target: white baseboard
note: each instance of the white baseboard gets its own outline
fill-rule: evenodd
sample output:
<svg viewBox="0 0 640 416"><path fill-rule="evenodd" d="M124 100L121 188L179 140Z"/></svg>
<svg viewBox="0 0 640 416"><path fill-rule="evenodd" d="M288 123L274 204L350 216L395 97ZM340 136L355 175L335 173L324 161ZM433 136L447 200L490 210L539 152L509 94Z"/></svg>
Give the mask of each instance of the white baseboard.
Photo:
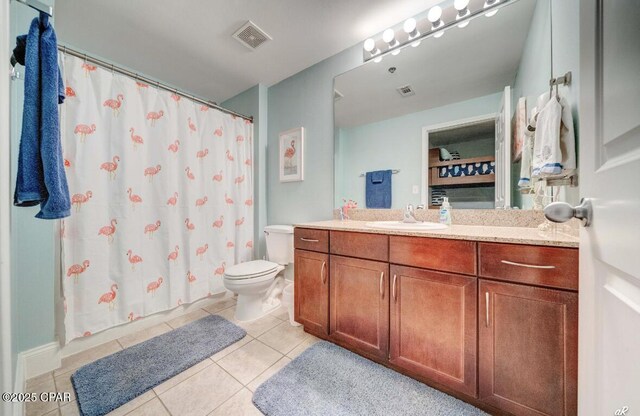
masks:
<svg viewBox="0 0 640 416"><path fill-rule="evenodd" d="M21 356L24 367L24 376L26 380L54 370L61 366L60 346L58 342L53 342L25 351L18 355Z"/></svg>
<svg viewBox="0 0 640 416"><path fill-rule="evenodd" d="M108 329L90 337L77 339L62 348L58 342L53 342L19 353L17 359L15 383L14 392L24 392L26 380L57 369L61 367L62 358L88 349L98 345L167 321L194 311L222 298L234 296L230 291L208 298L202 299L191 304L152 315L139 320ZM14 415L22 415L22 406L14 408Z"/></svg>
<svg viewBox="0 0 640 416"><path fill-rule="evenodd" d="M167 311L163 311L147 316L135 321L122 324L105 330L88 337L83 337L77 338L62 347L60 355L62 359L71 355L79 353L97 346L117 339L130 334L141 331L152 326L157 325L207 306L209 304L218 301L223 298L233 296L233 293L225 291L225 292L201 299L189 304L181 305L181 306Z"/></svg>
<svg viewBox="0 0 640 416"><path fill-rule="evenodd" d="M26 385L26 377L24 371L24 357L20 354L18 354L16 362L15 375L15 385L14 383L13 393L24 393ZM20 416L24 415L25 408L24 407L24 402L20 401L13 402L12 413L13 416Z"/></svg>

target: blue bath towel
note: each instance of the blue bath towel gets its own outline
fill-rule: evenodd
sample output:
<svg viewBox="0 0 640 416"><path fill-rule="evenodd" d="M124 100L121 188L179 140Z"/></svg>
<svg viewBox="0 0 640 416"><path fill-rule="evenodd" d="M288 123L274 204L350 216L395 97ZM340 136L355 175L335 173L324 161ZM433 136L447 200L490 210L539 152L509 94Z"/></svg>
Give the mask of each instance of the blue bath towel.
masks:
<svg viewBox="0 0 640 416"><path fill-rule="evenodd" d="M17 61L25 66L25 85L23 118L14 201L15 206L32 206L40 204L40 211L35 217L43 219L56 219L70 216L70 198L64 166L60 136L58 104L64 101L64 89L57 58L57 41L55 32L49 23L47 14L40 13L40 17L32 21L24 50L24 56L21 56L20 46L25 44L25 37L19 37L14 55Z"/></svg>
<svg viewBox="0 0 640 416"><path fill-rule="evenodd" d="M366 172L366 208L391 208L391 184L392 170L384 170L382 171Z"/></svg>

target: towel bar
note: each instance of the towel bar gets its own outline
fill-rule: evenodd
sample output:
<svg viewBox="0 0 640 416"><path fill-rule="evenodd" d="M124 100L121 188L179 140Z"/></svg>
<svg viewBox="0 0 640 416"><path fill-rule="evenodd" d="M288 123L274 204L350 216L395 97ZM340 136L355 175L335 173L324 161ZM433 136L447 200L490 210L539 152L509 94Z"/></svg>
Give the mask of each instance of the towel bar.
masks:
<svg viewBox="0 0 640 416"><path fill-rule="evenodd" d="M398 169L393 169L392 172L392 174L396 174L400 172L400 170ZM362 173L358 176L360 177L364 177L367 175L364 173Z"/></svg>

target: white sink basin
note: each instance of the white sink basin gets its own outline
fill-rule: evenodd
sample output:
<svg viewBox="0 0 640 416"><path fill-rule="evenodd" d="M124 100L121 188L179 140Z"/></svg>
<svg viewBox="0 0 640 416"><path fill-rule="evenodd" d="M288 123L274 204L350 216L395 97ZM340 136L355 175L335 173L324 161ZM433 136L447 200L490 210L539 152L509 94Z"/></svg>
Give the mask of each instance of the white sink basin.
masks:
<svg viewBox="0 0 640 416"><path fill-rule="evenodd" d="M446 229L448 226L444 224L429 222L405 223L401 221L375 221L373 222L367 222L365 225L370 228L377 229L393 230L406 231L424 231L439 230Z"/></svg>

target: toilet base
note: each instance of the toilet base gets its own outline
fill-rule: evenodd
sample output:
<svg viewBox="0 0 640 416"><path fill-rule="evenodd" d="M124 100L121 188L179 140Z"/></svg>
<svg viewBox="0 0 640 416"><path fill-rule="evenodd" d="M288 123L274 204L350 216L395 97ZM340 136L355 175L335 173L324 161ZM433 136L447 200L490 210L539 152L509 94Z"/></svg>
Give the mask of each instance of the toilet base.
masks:
<svg viewBox="0 0 640 416"><path fill-rule="evenodd" d="M273 305L267 305L264 301L264 294L255 296L239 294L237 300L235 318L237 321L244 322L252 321L263 317L279 308L281 304L280 300L276 300Z"/></svg>

